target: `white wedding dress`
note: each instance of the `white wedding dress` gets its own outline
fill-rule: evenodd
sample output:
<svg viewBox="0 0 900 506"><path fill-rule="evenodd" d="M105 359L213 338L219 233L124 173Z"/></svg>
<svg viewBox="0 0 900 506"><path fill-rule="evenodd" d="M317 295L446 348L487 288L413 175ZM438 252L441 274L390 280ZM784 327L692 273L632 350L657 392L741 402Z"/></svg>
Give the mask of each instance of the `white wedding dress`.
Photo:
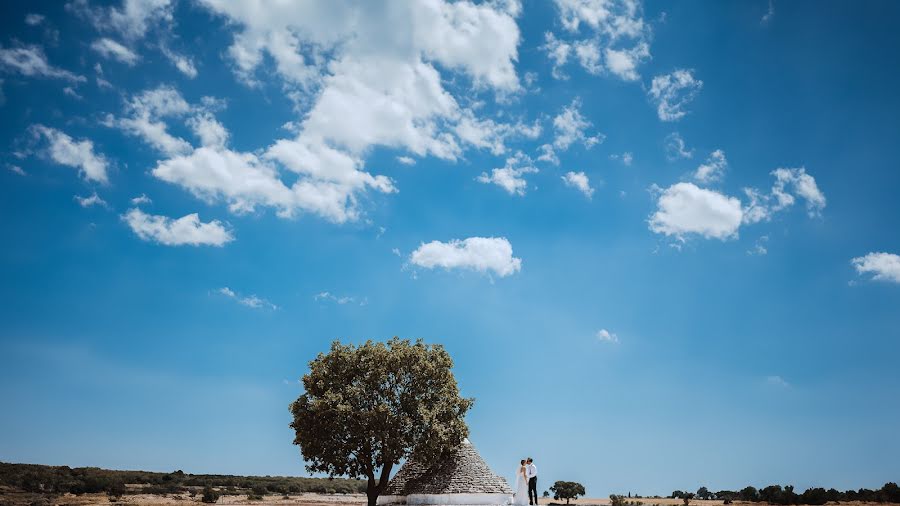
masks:
<svg viewBox="0 0 900 506"><path fill-rule="evenodd" d="M529 500L528 497L528 484L524 474L524 468L520 468L516 474L516 483L515 492L512 504L516 506L528 505Z"/></svg>

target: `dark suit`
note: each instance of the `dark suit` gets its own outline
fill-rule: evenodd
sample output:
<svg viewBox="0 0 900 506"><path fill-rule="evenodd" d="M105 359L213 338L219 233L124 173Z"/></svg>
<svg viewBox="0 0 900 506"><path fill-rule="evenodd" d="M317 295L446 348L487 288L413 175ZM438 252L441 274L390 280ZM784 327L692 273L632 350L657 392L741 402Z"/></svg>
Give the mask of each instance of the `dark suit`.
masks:
<svg viewBox="0 0 900 506"><path fill-rule="evenodd" d="M532 504L532 499L534 505L538 505L537 480L537 476L533 476L528 480L528 484L529 504Z"/></svg>

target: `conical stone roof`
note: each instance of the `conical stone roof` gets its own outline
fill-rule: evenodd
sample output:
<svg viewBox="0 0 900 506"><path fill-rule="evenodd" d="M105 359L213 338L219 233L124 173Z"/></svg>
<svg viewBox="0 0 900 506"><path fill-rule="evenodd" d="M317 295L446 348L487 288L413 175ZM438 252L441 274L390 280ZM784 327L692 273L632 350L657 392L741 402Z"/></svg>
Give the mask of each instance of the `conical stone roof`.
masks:
<svg viewBox="0 0 900 506"><path fill-rule="evenodd" d="M407 496L417 494L437 495L446 494L513 494L512 490L505 479L495 474L485 462L467 438L456 450L450 452L439 461L428 466L410 459L388 484L383 495L394 496Z"/></svg>

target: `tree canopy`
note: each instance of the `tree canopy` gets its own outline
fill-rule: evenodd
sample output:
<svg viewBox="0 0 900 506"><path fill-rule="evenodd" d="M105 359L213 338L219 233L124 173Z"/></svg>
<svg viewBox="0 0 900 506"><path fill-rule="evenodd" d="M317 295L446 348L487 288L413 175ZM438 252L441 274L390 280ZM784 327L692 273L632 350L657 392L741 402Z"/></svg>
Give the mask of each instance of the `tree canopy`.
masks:
<svg viewBox="0 0 900 506"><path fill-rule="evenodd" d="M561 499L565 499L567 504L569 504L570 499L574 499L585 494L585 490L584 486L576 482L560 481L556 481L553 486L550 487L550 491L554 493L554 498L558 500Z"/></svg>
<svg viewBox="0 0 900 506"><path fill-rule="evenodd" d="M395 338L385 343L368 341L360 345L333 342L329 353L320 353L309 365L309 372L301 378L305 392L289 406L294 419L290 425L295 431L294 444L299 446L309 471L326 473L330 476L366 477L368 502L372 506L387 484L393 466L413 454L423 462L434 461L444 452L457 447L469 433L464 418L475 400L461 397L452 369L452 359L442 346Z"/></svg>

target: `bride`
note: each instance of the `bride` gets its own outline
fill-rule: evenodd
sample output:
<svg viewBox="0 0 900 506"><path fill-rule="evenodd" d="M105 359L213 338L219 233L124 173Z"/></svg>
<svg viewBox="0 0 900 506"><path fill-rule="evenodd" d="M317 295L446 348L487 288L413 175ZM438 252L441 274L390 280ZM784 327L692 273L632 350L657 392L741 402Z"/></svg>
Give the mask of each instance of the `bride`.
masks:
<svg viewBox="0 0 900 506"><path fill-rule="evenodd" d="M526 469L526 460L521 460L519 469L516 474L516 487L513 501L513 505L517 506L526 505L528 504L528 483Z"/></svg>

